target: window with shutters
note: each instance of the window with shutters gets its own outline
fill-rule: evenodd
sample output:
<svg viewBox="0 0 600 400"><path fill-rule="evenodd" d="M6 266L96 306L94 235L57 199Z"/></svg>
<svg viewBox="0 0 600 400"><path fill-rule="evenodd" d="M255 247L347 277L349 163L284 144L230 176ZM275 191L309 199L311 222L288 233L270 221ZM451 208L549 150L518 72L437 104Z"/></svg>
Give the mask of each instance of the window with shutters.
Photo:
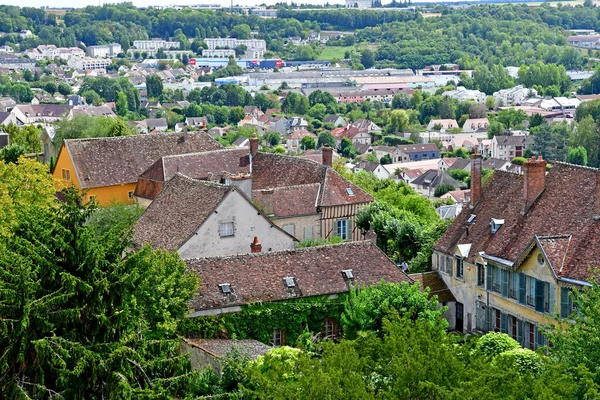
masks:
<svg viewBox="0 0 600 400"><path fill-rule="evenodd" d="M545 291L546 283L542 281L535 279L535 310L538 312L542 312L542 314L545 310Z"/></svg>
<svg viewBox="0 0 600 400"><path fill-rule="evenodd" d="M441 255L440 258L439 270L445 273L446 273L446 268L445 264L446 257L443 255Z"/></svg>
<svg viewBox="0 0 600 400"><path fill-rule="evenodd" d="M570 294L570 288L565 287L561 287L560 294L560 305L561 303L560 312L560 318L568 318L572 313L574 311L573 300Z"/></svg>
<svg viewBox="0 0 600 400"><path fill-rule="evenodd" d="M347 240L348 238L348 220L338 220L337 223L337 236L341 238L343 240Z"/></svg>
<svg viewBox="0 0 600 400"><path fill-rule="evenodd" d="M309 225L304 227L304 239L312 239L313 237L313 227Z"/></svg>
<svg viewBox="0 0 600 400"><path fill-rule="evenodd" d="M494 330L495 332L499 332L500 331L501 323L501 314L500 310L494 309Z"/></svg>
<svg viewBox="0 0 600 400"><path fill-rule="evenodd" d="M514 299L518 299L519 289L519 274L515 272L510 272L510 280L509 287L510 285L509 292L509 297Z"/></svg>
<svg viewBox="0 0 600 400"><path fill-rule="evenodd" d="M500 332L503 333L508 333L508 315L504 313L500 312Z"/></svg>
<svg viewBox="0 0 600 400"><path fill-rule="evenodd" d="M509 316L509 334L513 339L517 340L517 318L513 316Z"/></svg>
<svg viewBox="0 0 600 400"><path fill-rule="evenodd" d="M477 263L477 286L482 287L486 286L485 285L485 275L484 266L481 264Z"/></svg>
<svg viewBox="0 0 600 400"><path fill-rule="evenodd" d="M70 181L71 179L71 175L70 170L66 169L62 169L62 178L67 181Z"/></svg>
<svg viewBox="0 0 600 400"><path fill-rule="evenodd" d="M457 257L455 258L456 262L456 277L459 278L463 278L464 271L463 270L463 259L459 257Z"/></svg>
<svg viewBox="0 0 600 400"><path fill-rule="evenodd" d="M292 236L295 236L295 228L294 224L285 224L287 225L283 225L282 229L286 232Z"/></svg>
<svg viewBox="0 0 600 400"><path fill-rule="evenodd" d="M446 259L446 272L450 275L454 274L453 273L453 257L447 256Z"/></svg>
<svg viewBox="0 0 600 400"><path fill-rule="evenodd" d="M501 270L497 267L492 267L492 290L498 293L501 293Z"/></svg>
<svg viewBox="0 0 600 400"><path fill-rule="evenodd" d="M527 276L527 300L526 304L530 306L535 306L535 285L536 279L531 277Z"/></svg>
<svg viewBox="0 0 600 400"><path fill-rule="evenodd" d="M336 327L336 323L333 319L329 318L326 318L324 322L323 333L323 337L326 338L331 338L333 339L337 337L336 332L337 331Z"/></svg>

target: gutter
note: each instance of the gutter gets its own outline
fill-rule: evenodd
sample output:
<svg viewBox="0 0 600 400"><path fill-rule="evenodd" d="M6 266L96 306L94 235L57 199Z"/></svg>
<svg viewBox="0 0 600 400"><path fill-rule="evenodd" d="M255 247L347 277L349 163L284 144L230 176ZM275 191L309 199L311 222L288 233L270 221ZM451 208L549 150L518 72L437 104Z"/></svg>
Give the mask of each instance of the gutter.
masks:
<svg viewBox="0 0 600 400"><path fill-rule="evenodd" d="M588 287L592 287L592 284L588 282L579 280L561 277L559 277L558 280L564 282L576 285Z"/></svg>

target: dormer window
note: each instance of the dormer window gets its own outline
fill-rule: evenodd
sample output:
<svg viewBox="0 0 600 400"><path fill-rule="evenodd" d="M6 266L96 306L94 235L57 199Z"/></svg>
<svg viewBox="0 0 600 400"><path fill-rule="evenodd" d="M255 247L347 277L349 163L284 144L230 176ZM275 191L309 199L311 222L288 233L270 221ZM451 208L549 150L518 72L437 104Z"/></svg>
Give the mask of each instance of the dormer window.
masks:
<svg viewBox="0 0 600 400"><path fill-rule="evenodd" d="M492 218L490 223L491 229L491 231L493 234L497 232L504 223L504 220L502 219L496 219Z"/></svg>
<svg viewBox="0 0 600 400"><path fill-rule="evenodd" d="M342 270L342 272L344 279L349 281L354 279L352 269L348 269L346 270Z"/></svg>
<svg viewBox="0 0 600 400"><path fill-rule="evenodd" d="M220 289L223 294L230 294L231 292L231 285L228 283L223 283L218 285Z"/></svg>
<svg viewBox="0 0 600 400"><path fill-rule="evenodd" d="M285 277L283 278L285 286L289 289L292 288L293 288L296 286L294 277Z"/></svg>

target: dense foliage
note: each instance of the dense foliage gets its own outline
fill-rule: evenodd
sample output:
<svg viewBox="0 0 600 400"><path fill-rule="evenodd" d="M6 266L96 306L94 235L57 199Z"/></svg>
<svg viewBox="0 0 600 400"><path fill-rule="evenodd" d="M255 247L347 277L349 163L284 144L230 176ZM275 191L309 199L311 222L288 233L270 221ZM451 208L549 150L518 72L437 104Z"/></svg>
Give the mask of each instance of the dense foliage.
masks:
<svg viewBox="0 0 600 400"><path fill-rule="evenodd" d="M84 222L94 213L94 205L81 206L80 196L71 189L64 192L65 202L59 203L54 199L53 182L45 167L36 162L21 159L18 164L0 164L3 176L0 195L3 205L0 213L3 229L0 234L0 392L7 398L133 398L186 395L196 392L195 382L199 375L191 372L187 358L178 354L179 341L174 334L177 322L182 317L197 286L196 277L185 272L185 264L174 254L144 249L122 258L130 244L128 230L117 226L97 238Z"/></svg>

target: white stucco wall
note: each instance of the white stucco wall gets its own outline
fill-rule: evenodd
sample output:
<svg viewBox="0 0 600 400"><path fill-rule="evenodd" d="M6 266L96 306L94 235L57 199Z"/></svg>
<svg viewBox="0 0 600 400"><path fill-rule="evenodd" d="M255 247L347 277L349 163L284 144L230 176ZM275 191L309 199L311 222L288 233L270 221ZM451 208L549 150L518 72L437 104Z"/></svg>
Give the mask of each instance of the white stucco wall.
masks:
<svg viewBox="0 0 600 400"><path fill-rule="evenodd" d="M276 251L294 248L294 242L292 238L277 228L276 225L260 214L253 205L237 192L231 192L218 207L216 212L212 213L193 236L179 248L178 252L183 259L250 253L250 245L256 235L262 246L262 252ZM226 237L220 237L219 230L219 224L233 222L235 235ZM201 198L198 205L201 206Z"/></svg>

